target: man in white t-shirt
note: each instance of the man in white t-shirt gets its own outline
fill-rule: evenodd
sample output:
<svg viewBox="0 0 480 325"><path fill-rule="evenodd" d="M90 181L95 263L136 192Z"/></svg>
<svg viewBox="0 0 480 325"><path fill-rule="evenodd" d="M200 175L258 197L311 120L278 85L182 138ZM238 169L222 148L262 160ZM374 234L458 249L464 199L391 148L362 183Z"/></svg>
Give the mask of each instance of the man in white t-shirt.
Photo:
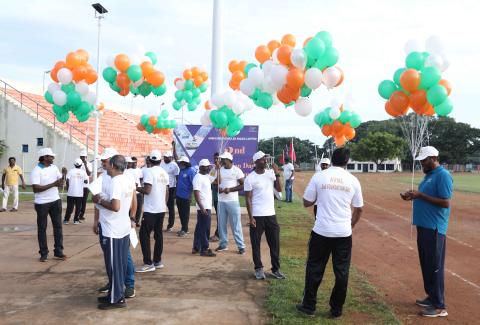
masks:
<svg viewBox="0 0 480 325"><path fill-rule="evenodd" d="M330 313L333 318L341 316L347 292L348 279L352 247L352 229L359 220L362 213L363 200L360 183L357 178L344 169L350 157L350 149L338 148L332 153L332 167L314 175L306 188L303 199L305 207L313 206L316 201L318 206L315 225L311 234L308 246L308 258L306 266L306 271L304 293L302 303L297 305L297 310L308 315L315 315L317 290L322 280L325 268L331 253L335 280L335 284L330 299Z"/></svg>
<svg viewBox="0 0 480 325"><path fill-rule="evenodd" d="M217 177L209 175L211 165L208 159L202 159L199 163L199 173L196 174L193 180L193 189L196 202L197 214L197 223L195 229L192 254L200 253L201 256L212 257L216 256L209 247L209 241L211 222L212 198L212 193L211 184Z"/></svg>
<svg viewBox="0 0 480 325"><path fill-rule="evenodd" d="M63 175L53 163L55 156L51 148L41 148L38 154L39 158L39 162L34 168L31 173L31 182L33 191L35 195L34 202L37 215L38 238L40 258L41 263L48 261L48 248L46 231L48 214L50 216L53 228L54 238L54 258L64 260L68 257L63 252L62 215L62 202L60 198L58 188L63 186L66 172L62 169Z"/></svg>
<svg viewBox="0 0 480 325"><path fill-rule="evenodd" d="M174 225L175 217L175 205L176 191L177 181L180 170L178 165L173 159L173 154L171 151L168 151L164 154L164 158L160 165L167 173L169 177L169 192L167 205L168 211L168 222L166 230L167 232L171 232Z"/></svg>
<svg viewBox="0 0 480 325"><path fill-rule="evenodd" d="M290 162L290 158L286 157L288 158L285 158L285 163L282 168L283 168L283 174L285 182L285 193L286 195L285 202L290 202L291 204L293 197L293 185L294 175L295 173L293 164Z"/></svg>
<svg viewBox="0 0 480 325"><path fill-rule="evenodd" d="M252 248L252 254L254 265L256 279L261 280L266 278L263 269L260 249L261 239L264 231L270 250L272 276L277 279L284 279L285 277L280 270L280 261L279 257L280 253L280 229L276 217L274 201L274 188L277 192L281 192L280 175L279 169L277 165L273 164L271 169L266 169L267 162L265 158L266 154L259 150L253 157L255 168L245 179L244 187L246 202L250 223L250 236Z"/></svg>
<svg viewBox="0 0 480 325"><path fill-rule="evenodd" d="M323 159L322 157L318 165L315 166L315 172L317 173L329 168L331 163L329 158L324 157ZM315 203L313 209L314 215L313 213L315 219L316 218L317 210L317 203Z"/></svg>
<svg viewBox="0 0 480 325"><path fill-rule="evenodd" d="M164 218L167 207L169 183L169 177L166 171L160 165L162 155L159 150L153 150L149 156L149 160L151 164L144 176L143 181L143 188L137 189L144 194L144 209L140 230L140 242L142 250L144 266L138 267L136 271L141 273L155 271L155 269L163 268L162 258L163 246L163 234L162 234ZM154 246L153 259L152 258L150 243L150 235L153 230L154 234L155 244Z"/></svg>
<svg viewBox="0 0 480 325"><path fill-rule="evenodd" d="M82 164L82 160L79 158L77 158L74 163L74 168L70 169L66 175L67 197L67 206L65 215L63 223L68 225L72 212L75 207L74 220L74 224L76 225L80 223L79 217L81 212L82 205L82 201L84 196L84 185L87 184L88 186L88 176L86 172L81 169Z"/></svg>
<svg viewBox="0 0 480 325"><path fill-rule="evenodd" d="M89 193L88 186L90 180L90 178L86 184L84 184L83 191L83 196L81 204L79 219L80 220L85 220L84 214L85 214L87 203ZM80 158L82 163L81 168L86 173L88 177L92 176L92 165L91 163L87 161L88 156L87 154L87 150L82 150L80 153Z"/></svg>
<svg viewBox="0 0 480 325"><path fill-rule="evenodd" d="M127 164L123 155L115 155L110 160L107 169L109 178L102 174L102 192L94 196L93 200L98 206L100 217L99 221L100 223L99 229L101 241L101 246L104 253L106 268L109 280L109 290L106 296L97 298L99 303L98 308L104 310L120 308L126 307L125 298L125 279L127 272L130 239L131 217L136 209L136 199L135 186L130 177L123 174Z"/></svg>
<svg viewBox="0 0 480 325"><path fill-rule="evenodd" d="M219 246L215 249L217 252L228 250L228 243L227 224L229 221L233 235L238 248L238 253L242 255L245 254L245 247L242 229L240 207L238 191L243 190L244 174L242 170L233 164L233 156L228 152L224 152L220 157L222 166L219 171L218 200L218 224L220 241L219 242Z"/></svg>

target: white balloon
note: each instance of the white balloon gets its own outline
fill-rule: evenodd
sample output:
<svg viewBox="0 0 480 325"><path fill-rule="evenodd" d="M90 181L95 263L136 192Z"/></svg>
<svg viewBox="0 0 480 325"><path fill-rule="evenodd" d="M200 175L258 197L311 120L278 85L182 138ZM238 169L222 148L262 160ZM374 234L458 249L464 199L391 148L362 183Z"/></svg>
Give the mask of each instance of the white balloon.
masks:
<svg viewBox="0 0 480 325"><path fill-rule="evenodd" d="M291 56L290 58L293 65L298 68L303 69L305 68L307 61L307 57L303 49L294 49L291 54Z"/></svg>
<svg viewBox="0 0 480 325"><path fill-rule="evenodd" d="M432 54L430 55L429 55L425 63L425 66L430 66L438 68L440 70L442 69L443 65L443 57L437 54Z"/></svg>
<svg viewBox="0 0 480 325"><path fill-rule="evenodd" d="M328 89L331 89L337 85L341 78L341 73L337 68L333 67L329 67L324 71L323 76L323 82Z"/></svg>
<svg viewBox="0 0 480 325"><path fill-rule="evenodd" d="M59 84L55 83L50 83L48 87L48 91L52 96L53 94L53 93L59 90L61 90L61 86Z"/></svg>
<svg viewBox="0 0 480 325"><path fill-rule="evenodd" d="M235 114L239 115L242 114L245 110L245 106L246 106L243 102L239 101L236 101L232 106L232 110Z"/></svg>
<svg viewBox="0 0 480 325"><path fill-rule="evenodd" d="M425 43L426 50L431 54L443 54L444 52L444 48L443 43L439 37L434 35L428 38Z"/></svg>
<svg viewBox="0 0 480 325"><path fill-rule="evenodd" d="M230 90L230 91L225 92L223 96L225 104L225 105L231 108L232 108L234 104L236 101L236 97L234 92Z"/></svg>
<svg viewBox="0 0 480 325"><path fill-rule="evenodd" d="M141 78L137 81L133 83L134 87L138 87L144 82L144 78L143 77Z"/></svg>
<svg viewBox="0 0 480 325"><path fill-rule="evenodd" d="M211 98L210 103L216 107L220 108L221 107L225 105L224 99L222 95L220 94L214 94Z"/></svg>
<svg viewBox="0 0 480 325"><path fill-rule="evenodd" d="M351 93L347 93L345 100L343 104L344 106L344 110L353 110L356 106L356 102L352 94Z"/></svg>
<svg viewBox="0 0 480 325"><path fill-rule="evenodd" d="M107 66L111 67L117 70L115 66L114 60L115 62L115 56L111 55L109 55L106 60L106 62Z"/></svg>
<svg viewBox="0 0 480 325"><path fill-rule="evenodd" d="M337 109L339 109L340 108L342 104L341 100L337 98L333 98L330 103L330 106L332 110Z"/></svg>
<svg viewBox="0 0 480 325"><path fill-rule="evenodd" d="M69 69L65 68L61 68L57 73L57 77L60 83L65 84L67 84L71 82L72 80L72 73Z"/></svg>
<svg viewBox="0 0 480 325"><path fill-rule="evenodd" d="M417 40L413 39L411 39L407 41L404 48L405 52L407 55L411 53L412 52L423 52L423 47L421 43Z"/></svg>
<svg viewBox="0 0 480 325"><path fill-rule="evenodd" d="M142 57L136 54L130 56L130 61L131 65L140 65L142 63L141 58Z"/></svg>
<svg viewBox="0 0 480 325"><path fill-rule="evenodd" d="M331 118L335 120L339 118L341 113L339 108L333 108L331 109L329 114Z"/></svg>
<svg viewBox="0 0 480 325"><path fill-rule="evenodd" d="M255 87L251 81L251 80L247 78L248 79L243 79L240 83L240 88L241 92L247 96L251 96L254 92L255 91Z"/></svg>
<svg viewBox="0 0 480 325"><path fill-rule="evenodd" d="M52 95L53 101L55 105L61 106L65 105L67 101L67 95L61 90L56 90Z"/></svg>
<svg viewBox="0 0 480 325"><path fill-rule="evenodd" d="M267 60L262 64L262 68L264 75L265 78L269 77L271 73L272 68L275 66L274 62L271 60Z"/></svg>
<svg viewBox="0 0 480 325"><path fill-rule="evenodd" d="M273 93L272 95L273 105L276 105L280 103L279 99L278 98L276 93Z"/></svg>
<svg viewBox="0 0 480 325"><path fill-rule="evenodd" d="M277 56L278 50L278 48L276 49L272 52L272 59L275 64L279 64L279 61Z"/></svg>
<svg viewBox="0 0 480 325"><path fill-rule="evenodd" d="M263 82L261 87L263 91L271 94L275 93L278 89L274 86L270 78L264 78Z"/></svg>
<svg viewBox="0 0 480 325"><path fill-rule="evenodd" d="M183 90L185 85L185 81L182 79L180 80L178 80L175 84L176 88L180 90Z"/></svg>
<svg viewBox="0 0 480 325"><path fill-rule="evenodd" d="M205 113L201 116L200 121L203 126L209 126L211 123L210 117L209 115L210 111L208 110L209 111L205 111Z"/></svg>
<svg viewBox="0 0 480 325"><path fill-rule="evenodd" d="M84 96L84 101L85 101L92 105L95 105L96 101L96 94L92 92L90 92Z"/></svg>
<svg viewBox="0 0 480 325"><path fill-rule="evenodd" d="M451 61L444 55L442 55L442 62L443 60L442 66L440 70L443 72L448 69L449 65L450 67Z"/></svg>
<svg viewBox="0 0 480 325"><path fill-rule="evenodd" d="M141 63L145 62L149 62L153 64L153 63L150 57L144 55L144 56L141 57Z"/></svg>
<svg viewBox="0 0 480 325"><path fill-rule="evenodd" d="M295 104L295 110L298 115L303 116L307 116L312 112L313 106L309 99L307 98L302 97L298 99Z"/></svg>
<svg viewBox="0 0 480 325"><path fill-rule="evenodd" d="M261 69L258 67L254 67L250 69L248 73L248 78L252 83L255 87L257 87L261 85L263 81L264 77L262 69Z"/></svg>
<svg viewBox="0 0 480 325"><path fill-rule="evenodd" d="M311 89L316 89L321 86L322 82L322 79L323 75L321 70L317 68L314 67L307 70L305 74L305 84Z"/></svg>
<svg viewBox="0 0 480 325"><path fill-rule="evenodd" d="M280 88L283 87L286 82L286 78L288 73L288 69L282 65L276 65L272 68L271 75L271 79L272 83L276 88Z"/></svg>
<svg viewBox="0 0 480 325"><path fill-rule="evenodd" d="M75 90L82 95L86 95L89 91L89 89L88 85L85 81L81 81L75 84Z"/></svg>

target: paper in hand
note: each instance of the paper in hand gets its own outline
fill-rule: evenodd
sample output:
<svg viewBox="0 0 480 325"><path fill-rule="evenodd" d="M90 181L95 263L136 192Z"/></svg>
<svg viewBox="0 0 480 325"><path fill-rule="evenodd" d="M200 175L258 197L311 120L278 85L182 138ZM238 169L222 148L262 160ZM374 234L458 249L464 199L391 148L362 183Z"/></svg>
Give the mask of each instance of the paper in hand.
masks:
<svg viewBox="0 0 480 325"><path fill-rule="evenodd" d="M102 189L102 178L100 177L94 181L89 184L88 188L92 195L97 195L97 194L101 193Z"/></svg>
<svg viewBox="0 0 480 325"><path fill-rule="evenodd" d="M131 228L130 235L130 242L133 248L135 249L138 244L139 241L138 240L137 234L135 228Z"/></svg>

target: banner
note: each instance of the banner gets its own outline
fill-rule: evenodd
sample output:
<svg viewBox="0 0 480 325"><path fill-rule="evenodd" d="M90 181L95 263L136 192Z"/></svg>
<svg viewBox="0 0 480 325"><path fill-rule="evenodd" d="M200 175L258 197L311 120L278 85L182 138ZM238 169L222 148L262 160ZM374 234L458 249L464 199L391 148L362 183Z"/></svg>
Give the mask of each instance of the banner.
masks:
<svg viewBox="0 0 480 325"><path fill-rule="evenodd" d="M176 145L177 155L180 156L185 155L190 159L192 166L197 166L200 160L206 158L213 164L213 156L215 152L222 153L226 150L232 154L234 159L233 163L238 167L246 174L250 173L254 166L252 158L258 147L258 126L252 126L246 125L236 137L230 138L226 138L221 136L218 129L211 126L193 125L179 125L174 130L174 137Z"/></svg>

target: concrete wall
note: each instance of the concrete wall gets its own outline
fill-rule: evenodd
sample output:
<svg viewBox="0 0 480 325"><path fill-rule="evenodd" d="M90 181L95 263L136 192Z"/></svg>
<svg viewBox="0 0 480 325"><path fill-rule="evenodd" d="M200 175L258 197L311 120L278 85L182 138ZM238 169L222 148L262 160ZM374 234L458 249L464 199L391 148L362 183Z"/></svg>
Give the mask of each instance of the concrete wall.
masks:
<svg viewBox="0 0 480 325"><path fill-rule="evenodd" d="M38 162L38 150L44 147L51 147L56 154L55 164L60 168L65 165L68 169L73 167L74 159L78 157L81 149L80 147L61 134L60 134L51 127L27 113L17 105L5 99L4 95L0 93L0 139L4 140L7 146L6 152L0 158L0 164L1 170L8 165L8 158L11 156L15 157L19 166L23 168L25 181L30 185L30 173L33 168ZM22 153L22 144L28 144L28 153ZM43 138L43 147L37 146L37 138Z"/></svg>
<svg viewBox="0 0 480 325"><path fill-rule="evenodd" d="M388 169L380 170L382 169L377 170L377 165L372 161L363 161L361 162L357 161L349 160L347 167L348 171L353 173L368 172L388 173L397 172L402 172L401 160L397 158L396 159L383 162L384 165L393 165L393 170L386 170ZM353 166L353 168L349 168Z"/></svg>

